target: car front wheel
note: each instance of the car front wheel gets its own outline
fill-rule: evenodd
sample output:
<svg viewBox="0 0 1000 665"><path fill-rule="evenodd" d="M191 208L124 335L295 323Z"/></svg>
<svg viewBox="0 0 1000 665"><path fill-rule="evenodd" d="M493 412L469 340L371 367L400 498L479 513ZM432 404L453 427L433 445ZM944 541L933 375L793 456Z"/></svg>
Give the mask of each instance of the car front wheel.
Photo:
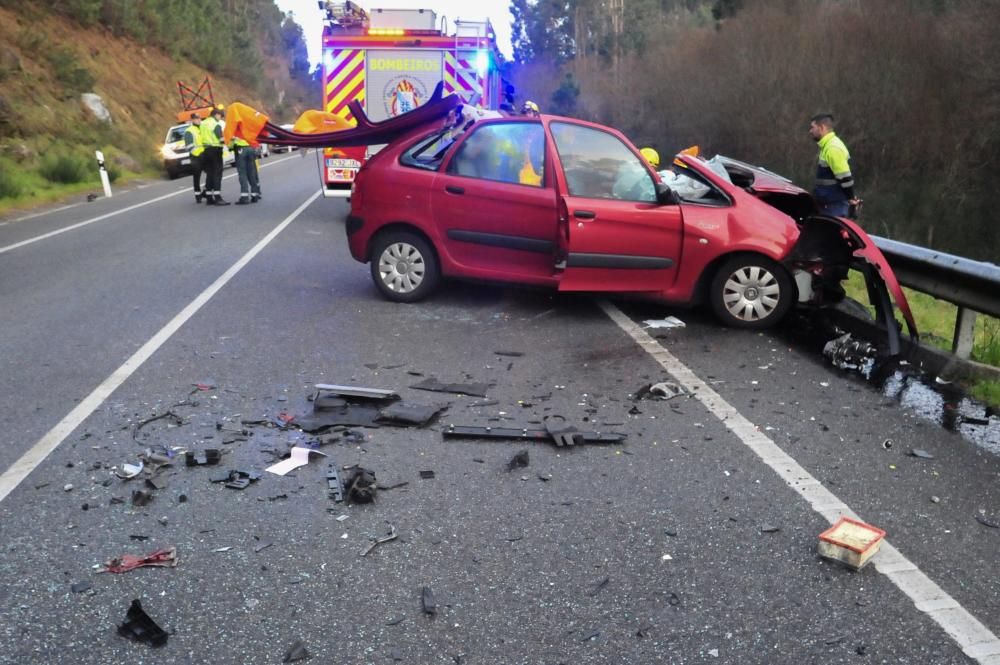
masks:
<svg viewBox="0 0 1000 665"><path fill-rule="evenodd" d="M371 263L371 274L376 286L386 299L397 302L415 302L428 296L436 287L440 278L436 255L427 241L415 234L403 231L390 231L378 237L373 248Z"/></svg>
<svg viewBox="0 0 1000 665"><path fill-rule="evenodd" d="M775 325L784 317L792 306L795 295L793 284L789 275L779 264L763 256L744 255L732 258L721 265L711 283L710 302L715 315L726 325L739 328L762 329Z"/></svg>

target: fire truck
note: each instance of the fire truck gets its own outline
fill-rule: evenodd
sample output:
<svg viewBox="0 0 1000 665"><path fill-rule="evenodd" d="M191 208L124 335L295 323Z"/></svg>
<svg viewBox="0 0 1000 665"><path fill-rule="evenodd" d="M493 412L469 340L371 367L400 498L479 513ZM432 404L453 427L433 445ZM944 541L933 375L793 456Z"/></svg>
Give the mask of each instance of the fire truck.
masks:
<svg viewBox="0 0 1000 665"><path fill-rule="evenodd" d="M320 2L326 12L322 44L323 110L350 121L353 117L347 105L353 100L358 100L371 122L381 121L414 109L429 98L438 82L444 81L444 92L461 96L464 102L495 110L500 104L503 91L499 70L500 56L494 31L489 21L455 20L453 30L448 31L445 18L428 9L374 9L366 11L353 2ZM322 168L325 197L348 197L356 173L361 165L382 146L324 149Z"/></svg>

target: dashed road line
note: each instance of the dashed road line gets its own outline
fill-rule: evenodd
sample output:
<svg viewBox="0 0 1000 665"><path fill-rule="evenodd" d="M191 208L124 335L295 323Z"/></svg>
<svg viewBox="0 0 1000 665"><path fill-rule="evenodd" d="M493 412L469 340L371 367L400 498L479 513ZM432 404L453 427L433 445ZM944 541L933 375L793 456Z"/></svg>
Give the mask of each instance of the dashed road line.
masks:
<svg viewBox="0 0 1000 665"><path fill-rule="evenodd" d="M860 519L851 509L693 372L613 304L603 300L600 307L613 321L668 372L696 399L700 402L796 492L810 504L814 510L832 523L842 516ZM872 564L911 599L918 610L928 615L956 642L966 655L982 665L1000 665L1000 639L893 546L888 542L884 541Z"/></svg>
<svg viewBox="0 0 1000 665"><path fill-rule="evenodd" d="M312 203L321 195L322 190L318 190L247 252L213 283L194 299L75 407L72 411L53 427L0 476L0 501L4 500L22 481L119 387L136 371L220 290Z"/></svg>

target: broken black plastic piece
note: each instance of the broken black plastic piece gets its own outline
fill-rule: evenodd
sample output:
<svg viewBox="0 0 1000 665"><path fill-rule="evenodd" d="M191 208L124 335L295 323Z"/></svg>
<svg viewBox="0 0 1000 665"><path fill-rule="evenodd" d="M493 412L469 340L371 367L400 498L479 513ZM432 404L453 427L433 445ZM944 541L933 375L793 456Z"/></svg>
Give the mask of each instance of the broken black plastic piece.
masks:
<svg viewBox="0 0 1000 665"><path fill-rule="evenodd" d="M124 623L118 626L118 634L131 640L146 643L153 647L159 647L166 644L168 636L144 611L139 600L134 598L129 608Z"/></svg>
<svg viewBox="0 0 1000 665"><path fill-rule="evenodd" d="M436 603L432 589L430 587L424 586L422 589L422 595L421 599L423 612L431 616L436 615L437 609Z"/></svg>
<svg viewBox="0 0 1000 665"><path fill-rule="evenodd" d="M523 468L529 466L529 451L526 449L519 452L511 458L507 465L507 471L510 472L517 468Z"/></svg>
<svg viewBox="0 0 1000 665"><path fill-rule="evenodd" d="M296 640L287 650L282 661L286 663L300 661L309 657L309 653L301 640Z"/></svg>
<svg viewBox="0 0 1000 665"><path fill-rule="evenodd" d="M411 388L428 391L450 393L481 397L487 397L488 384L478 383L463 384L457 383L444 384L434 377L430 377L419 383L411 386Z"/></svg>
<svg viewBox="0 0 1000 665"><path fill-rule="evenodd" d="M149 491L140 489L132 492L132 505L134 506L141 507L149 504L153 498L153 494Z"/></svg>
<svg viewBox="0 0 1000 665"><path fill-rule="evenodd" d="M331 464L328 469L327 478L328 481L329 495L335 502L340 502L344 501L344 486L338 470L335 464Z"/></svg>
<svg viewBox="0 0 1000 665"><path fill-rule="evenodd" d="M582 432L570 427L559 428L552 431L546 430L470 426L450 425L442 433L445 438L481 438L504 439L518 439L538 441L549 441L558 446L569 446L583 444L614 444L621 443L627 435L619 433Z"/></svg>
<svg viewBox="0 0 1000 665"><path fill-rule="evenodd" d="M421 479L431 479L435 478L435 472L432 470L422 470L418 472Z"/></svg>
<svg viewBox="0 0 1000 665"><path fill-rule="evenodd" d="M399 402L381 410L378 417L378 421L407 425L424 426L449 405L428 405L410 404Z"/></svg>
<svg viewBox="0 0 1000 665"><path fill-rule="evenodd" d="M375 472L359 467L355 467L351 472L345 482L346 494L347 498L352 502L357 503L370 503L375 500L377 491Z"/></svg>
<svg viewBox="0 0 1000 665"><path fill-rule="evenodd" d="M221 460L222 455L220 449L206 449L202 451L189 451L185 453L185 461L187 466L210 465L218 464Z"/></svg>
<svg viewBox="0 0 1000 665"><path fill-rule="evenodd" d="M400 397L398 393L389 390L351 386L345 386L326 384L315 384L318 399L319 393L328 393L333 395L375 400L398 400Z"/></svg>
<svg viewBox="0 0 1000 665"><path fill-rule="evenodd" d="M71 585L71 591L74 593L84 593L92 588L92 582L84 580L86 581L77 582Z"/></svg>

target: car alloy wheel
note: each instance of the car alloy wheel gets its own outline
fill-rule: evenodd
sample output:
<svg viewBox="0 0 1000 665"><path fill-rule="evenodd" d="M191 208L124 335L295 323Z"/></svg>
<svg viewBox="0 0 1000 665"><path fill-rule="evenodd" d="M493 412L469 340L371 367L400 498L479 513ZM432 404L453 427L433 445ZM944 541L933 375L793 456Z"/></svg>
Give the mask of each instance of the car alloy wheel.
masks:
<svg viewBox="0 0 1000 665"><path fill-rule="evenodd" d="M783 268L768 258L756 256L732 258L721 266L712 283L711 301L716 314L725 324L737 327L758 329L772 326L782 319L792 305L793 291L791 279Z"/></svg>
<svg viewBox="0 0 1000 665"><path fill-rule="evenodd" d="M409 232L391 232L377 240L372 263L372 275L377 287L387 299L400 302L412 302L426 297L436 286L438 279L438 270L436 257L429 245L423 238Z"/></svg>

